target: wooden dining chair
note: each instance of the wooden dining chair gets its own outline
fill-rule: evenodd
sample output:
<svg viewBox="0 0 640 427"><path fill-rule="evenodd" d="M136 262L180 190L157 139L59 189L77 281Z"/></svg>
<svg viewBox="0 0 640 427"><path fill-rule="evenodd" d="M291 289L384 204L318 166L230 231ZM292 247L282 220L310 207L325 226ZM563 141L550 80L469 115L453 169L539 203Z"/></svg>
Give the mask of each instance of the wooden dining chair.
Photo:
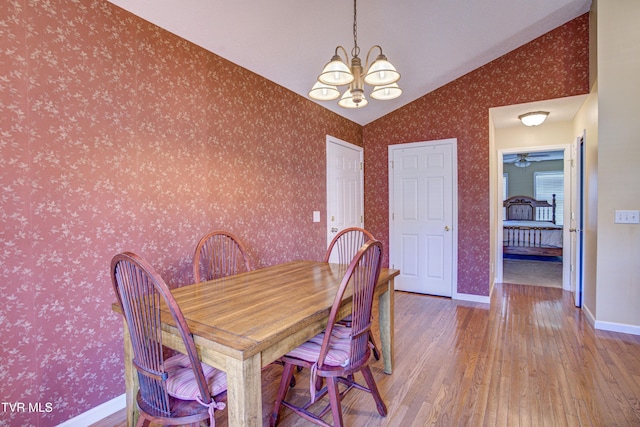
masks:
<svg viewBox="0 0 640 427"><path fill-rule="evenodd" d="M281 406L287 407L308 421L324 426L331 426L321 418L331 409L334 426L343 426L341 399L351 389L356 388L371 393L381 416L386 416L387 408L380 395L368 363L371 354L369 339L374 291L380 271L382 254L382 244L378 241L370 240L362 246L349 265L334 299L326 330L285 355L282 359L284 363L283 372L270 422L272 427L278 423ZM284 400L289 389L289 385L296 365L311 369L310 380L310 398L308 402L300 406ZM339 323L338 313L347 288L350 288L352 316L350 328ZM330 403L320 411L310 412L315 402L328 393ZM361 371L366 383L366 387L356 382L353 375ZM316 391L317 378L325 378L327 385ZM347 387L342 391L338 390L340 384Z"/></svg>
<svg viewBox="0 0 640 427"><path fill-rule="evenodd" d="M145 260L133 253L126 252L113 257L111 264L111 275L113 288L127 324L133 349L133 367L138 371L139 389L136 400L140 415L137 426L142 426L147 420L150 424L171 425L198 424L207 420L214 425L214 410L225 408L225 403L220 401L226 399L226 373L200 362L190 330L180 309L164 281ZM168 308L186 349L186 353L164 358L161 324L161 309L163 305Z"/></svg>
<svg viewBox="0 0 640 427"><path fill-rule="evenodd" d="M350 227L342 230L333 238L329 245L324 257L323 262L328 262L331 260L336 263L343 264L349 264L359 249L369 240L374 240L373 235L368 231L359 227Z"/></svg>
<svg viewBox="0 0 640 427"><path fill-rule="evenodd" d="M194 278L196 283L220 278L251 270L250 263L243 245L234 235L226 231L218 230L208 233L200 239L196 247L193 260Z"/></svg>
<svg viewBox="0 0 640 427"><path fill-rule="evenodd" d="M333 261L340 264L348 264L366 241L375 239L369 231L359 227L351 227L342 230L333 238L324 256L323 262ZM372 335L370 335L370 340L373 347L373 354L376 360L380 360L380 352ZM348 326L350 321L350 316L348 316L340 321Z"/></svg>

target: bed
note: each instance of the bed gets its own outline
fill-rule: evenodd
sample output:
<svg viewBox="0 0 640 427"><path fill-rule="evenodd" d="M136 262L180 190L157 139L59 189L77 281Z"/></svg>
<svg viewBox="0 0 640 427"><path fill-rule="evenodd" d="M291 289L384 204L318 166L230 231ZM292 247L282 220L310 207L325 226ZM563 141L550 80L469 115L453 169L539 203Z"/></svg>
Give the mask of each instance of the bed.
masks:
<svg viewBox="0 0 640 427"><path fill-rule="evenodd" d="M539 256L562 256L563 238L563 227L556 224L556 204L555 195L553 195L552 204L546 201L536 200L528 196L516 196L506 199L503 204L505 208L505 219L503 223L503 254Z"/></svg>

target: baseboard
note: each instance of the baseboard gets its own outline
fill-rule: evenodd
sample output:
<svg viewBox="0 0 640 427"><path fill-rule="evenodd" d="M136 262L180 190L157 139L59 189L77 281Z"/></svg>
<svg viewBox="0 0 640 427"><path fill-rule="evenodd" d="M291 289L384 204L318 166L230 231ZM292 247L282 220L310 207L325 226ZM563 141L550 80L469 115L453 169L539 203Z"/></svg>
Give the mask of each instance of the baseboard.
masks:
<svg viewBox="0 0 640 427"><path fill-rule="evenodd" d="M58 427L68 427L87 426L95 423L105 418L126 407L126 394L123 394L113 399L95 407L63 423L58 425Z"/></svg>
<svg viewBox="0 0 640 427"><path fill-rule="evenodd" d="M475 295L473 294L456 293L453 297L453 299L474 302L490 304L490 296Z"/></svg>
<svg viewBox="0 0 640 427"><path fill-rule="evenodd" d="M587 306L583 303L582 307L582 311L586 314L588 323L595 329L595 318L593 314Z"/></svg>
<svg viewBox="0 0 640 427"><path fill-rule="evenodd" d="M636 335L640 335L640 326L601 321L594 321L594 328L596 329L622 333Z"/></svg>

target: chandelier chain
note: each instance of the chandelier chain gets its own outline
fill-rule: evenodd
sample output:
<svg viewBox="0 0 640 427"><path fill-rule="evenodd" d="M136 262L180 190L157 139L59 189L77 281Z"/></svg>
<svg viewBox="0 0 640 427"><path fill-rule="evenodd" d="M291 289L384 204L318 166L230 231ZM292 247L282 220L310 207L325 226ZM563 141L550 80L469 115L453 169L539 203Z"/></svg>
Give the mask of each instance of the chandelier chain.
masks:
<svg viewBox="0 0 640 427"><path fill-rule="evenodd" d="M353 29L354 43L354 47L351 52L352 57L358 57L359 53L360 53L360 49L357 43L357 9L356 4L357 0L354 0L354 14Z"/></svg>

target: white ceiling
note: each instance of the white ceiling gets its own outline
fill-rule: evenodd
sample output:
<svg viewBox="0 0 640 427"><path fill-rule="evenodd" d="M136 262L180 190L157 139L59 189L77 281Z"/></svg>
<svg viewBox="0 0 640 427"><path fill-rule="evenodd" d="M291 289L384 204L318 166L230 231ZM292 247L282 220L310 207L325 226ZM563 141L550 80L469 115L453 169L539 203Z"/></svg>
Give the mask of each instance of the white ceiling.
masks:
<svg viewBox="0 0 640 427"><path fill-rule="evenodd" d="M554 123L559 122L572 121L579 109L586 100L588 95L578 95L576 96L519 104L493 108L490 109L490 114L493 120L495 128L505 128L517 126L523 126L518 118L518 116L528 112L539 111L545 111L550 113L544 123Z"/></svg>
<svg viewBox="0 0 640 427"><path fill-rule="evenodd" d="M358 3L357 33L361 59L364 63L368 49L377 43L402 75L399 84L404 91L400 98L389 101L370 100L368 106L355 110L342 109L335 101L319 103L327 108L359 124L364 125L432 91L530 41L588 11L592 0L402 0L396 1L369 0ZM305 97L322 68L333 54L336 46L342 45L349 53L353 46L353 3L348 0L325 0L321 2L306 0L239 0L227 1L205 0L108 0L113 3L171 32Z"/></svg>

